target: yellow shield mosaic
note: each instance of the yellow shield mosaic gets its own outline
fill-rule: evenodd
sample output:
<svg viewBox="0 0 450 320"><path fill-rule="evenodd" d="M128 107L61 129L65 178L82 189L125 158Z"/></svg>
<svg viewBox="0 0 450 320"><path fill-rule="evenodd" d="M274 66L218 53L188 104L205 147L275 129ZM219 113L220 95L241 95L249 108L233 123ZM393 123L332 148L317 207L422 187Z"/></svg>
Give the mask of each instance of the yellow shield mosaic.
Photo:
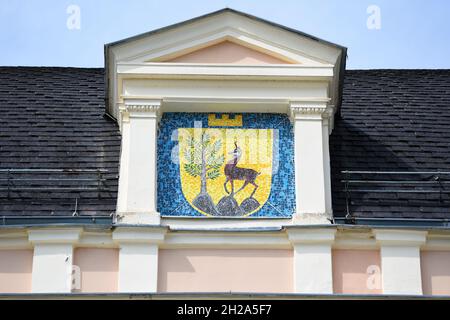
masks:
<svg viewBox="0 0 450 320"><path fill-rule="evenodd" d="M186 200L195 210L206 216L235 216L244 217L249 216L258 211L268 201L271 191L273 157L273 129L248 129L242 128L242 115L236 115L232 120L226 114L219 118L212 114L208 118L208 127L220 126L220 128L203 128L199 127L178 129L178 149L181 189Z"/></svg>

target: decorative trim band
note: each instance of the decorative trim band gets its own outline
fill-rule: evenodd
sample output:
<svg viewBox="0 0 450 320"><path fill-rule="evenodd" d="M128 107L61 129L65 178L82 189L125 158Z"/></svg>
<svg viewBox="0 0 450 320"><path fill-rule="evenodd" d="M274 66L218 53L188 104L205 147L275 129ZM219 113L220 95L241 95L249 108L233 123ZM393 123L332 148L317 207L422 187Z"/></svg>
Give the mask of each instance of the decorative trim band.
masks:
<svg viewBox="0 0 450 320"><path fill-rule="evenodd" d="M291 104L289 108L290 116L292 122L296 119L305 119L320 120L325 119L327 120L331 118L334 112L334 106L327 106L326 103L322 104L306 104L300 103L298 104Z"/></svg>
<svg viewBox="0 0 450 320"><path fill-rule="evenodd" d="M159 111L161 107L159 104L149 104L147 105L125 105L125 106L122 110L126 112L153 112L155 113L159 112Z"/></svg>
<svg viewBox="0 0 450 320"><path fill-rule="evenodd" d="M326 110L327 109L326 107L306 106L291 106L290 109L292 114L294 115L299 114L304 115L308 115L312 114L319 115L323 114Z"/></svg>

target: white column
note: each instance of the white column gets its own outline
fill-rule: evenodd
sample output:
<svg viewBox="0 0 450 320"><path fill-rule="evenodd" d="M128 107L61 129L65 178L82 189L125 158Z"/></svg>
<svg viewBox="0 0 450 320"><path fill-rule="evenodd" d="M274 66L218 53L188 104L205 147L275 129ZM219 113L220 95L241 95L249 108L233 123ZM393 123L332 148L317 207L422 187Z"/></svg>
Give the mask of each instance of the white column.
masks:
<svg viewBox="0 0 450 320"><path fill-rule="evenodd" d="M113 233L113 240L118 243L120 248L119 261L118 291L124 293L133 293L137 292L144 293L153 293L157 292L158 267L158 245L163 242L166 229L160 228L118 228Z"/></svg>
<svg viewBox="0 0 450 320"><path fill-rule="evenodd" d="M305 229L292 227L287 229L289 239L293 246L294 250L294 287L295 293L310 294L333 294L332 264L332 246L335 236L336 229Z"/></svg>
<svg viewBox="0 0 450 320"><path fill-rule="evenodd" d="M323 114L327 109L326 103L317 103L291 102L290 108L291 116L294 127L295 153L296 212L294 219L294 223L305 224L329 224L329 208L327 206L331 207L331 199L327 199L327 188L330 184L329 180L329 175L325 168L325 162L330 160L325 153L328 147L324 150L324 144L328 142L328 134L324 134Z"/></svg>
<svg viewBox="0 0 450 320"><path fill-rule="evenodd" d="M423 231L389 230L374 230L375 235L377 242L380 246L381 258L381 266L383 290L383 294L396 294L419 295L423 295L422 286L420 255L420 247L425 244L426 240L427 232Z"/></svg>
<svg viewBox="0 0 450 320"><path fill-rule="evenodd" d="M125 107L121 109L121 115L122 143L119 184L118 203L117 208L119 219L118 223L131 224L139 224L160 225L160 216L157 210L157 163L156 159L157 155L157 132L161 100L146 101L134 101L125 103Z"/></svg>
<svg viewBox="0 0 450 320"><path fill-rule="evenodd" d="M329 136L331 132L330 125L333 113L333 107L323 113L323 118L322 125L323 131L322 135L323 139L323 156L324 170L325 192L325 208L326 216L330 218L333 216L332 202L331 181L331 174L329 144Z"/></svg>
<svg viewBox="0 0 450 320"><path fill-rule="evenodd" d="M34 246L34 250L32 272L32 293L70 293L72 286L72 273L73 251L73 244L79 240L81 229L44 229L39 230L31 230L28 232L29 236L29 240Z"/></svg>

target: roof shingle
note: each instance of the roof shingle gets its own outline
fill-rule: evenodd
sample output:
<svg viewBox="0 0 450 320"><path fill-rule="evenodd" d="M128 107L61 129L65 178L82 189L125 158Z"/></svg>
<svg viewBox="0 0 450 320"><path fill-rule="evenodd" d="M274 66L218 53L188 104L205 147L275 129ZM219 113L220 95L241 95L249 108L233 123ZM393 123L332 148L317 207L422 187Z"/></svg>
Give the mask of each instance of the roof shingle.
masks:
<svg viewBox="0 0 450 320"><path fill-rule="evenodd" d="M2 124L0 128L0 169L55 169L74 170L96 169L108 170L101 176L104 180L100 190L96 188L98 173L54 173L55 181L46 182L38 181L30 182L27 178L38 179L46 175L17 173L13 176L18 179L8 192L5 188L5 180L0 180L0 216L71 216L76 208L80 216L108 216L115 211L120 148L120 134L116 123L104 116L104 69L28 67L0 67L0 111L2 115ZM340 110L341 116L336 118L334 130L330 138L330 150L332 177L333 207L335 217L344 217L346 212L344 185L341 181L345 177L341 172L347 170L382 171L450 171L450 70L356 70L346 72L343 104ZM384 193L368 192L351 195L350 212L356 217L407 218L450 218L450 197L448 193ZM32 190L36 188L64 187L59 191ZM420 179L431 181L434 176L422 175ZM374 178L362 174L359 179ZM399 179L405 176L394 176L390 179ZM62 180L76 178L77 182ZM28 181L21 184L20 177ZM73 188L88 188L82 191ZM6 179L4 172L0 178Z"/></svg>
<svg viewBox="0 0 450 320"><path fill-rule="evenodd" d="M341 181L346 176L340 173L345 170L356 171L418 172L450 171L450 70L354 70L346 72L343 99L340 118L336 119L335 128L330 138L330 149L334 216L345 217L346 211L344 185ZM386 193L364 192L351 195L350 210L354 217L377 218L450 218L450 185L443 184L443 193ZM421 180L429 182L435 179L434 175L425 174L416 176L400 175L360 175L356 179L369 180ZM393 190L406 191L405 186L382 186L379 190ZM441 175L441 181L448 180L449 176ZM372 184L371 188L364 187L364 189L375 190Z"/></svg>
<svg viewBox="0 0 450 320"><path fill-rule="evenodd" d="M7 172L0 173L0 200L0 216L71 216L75 211L81 216L108 216L115 211L117 191L117 180L120 146L120 134L116 124L104 116L104 69L95 69L32 67L1 67L0 72L0 110L2 117L2 124L0 128L0 169L55 169L72 170L101 169L108 172L100 174L104 180L100 192L96 190L99 173L55 172L50 174L28 173L20 172L10 173L10 181L9 193L7 186ZM43 178L57 179L50 181L35 180ZM50 190L58 186L58 191ZM78 179L72 181L66 179ZM85 190L75 190L81 188Z"/></svg>

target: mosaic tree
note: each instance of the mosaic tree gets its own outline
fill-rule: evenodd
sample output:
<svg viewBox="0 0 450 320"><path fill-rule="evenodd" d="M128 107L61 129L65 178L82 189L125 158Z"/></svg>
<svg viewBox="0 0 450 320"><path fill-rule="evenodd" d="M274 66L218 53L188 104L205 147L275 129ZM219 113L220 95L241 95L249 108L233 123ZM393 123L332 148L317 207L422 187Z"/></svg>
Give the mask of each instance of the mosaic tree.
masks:
<svg viewBox="0 0 450 320"><path fill-rule="evenodd" d="M184 168L187 173L193 177L200 177L201 185L201 189L199 195L194 199L193 204L199 209L209 214L217 215L217 212L212 199L207 190L207 180L209 179L214 180L220 176L220 169L223 164L225 159L222 151L222 142L220 139L212 140L210 135L205 132L203 132L201 136L197 138L191 136L187 137L187 146L184 151L184 157L185 159Z"/></svg>

